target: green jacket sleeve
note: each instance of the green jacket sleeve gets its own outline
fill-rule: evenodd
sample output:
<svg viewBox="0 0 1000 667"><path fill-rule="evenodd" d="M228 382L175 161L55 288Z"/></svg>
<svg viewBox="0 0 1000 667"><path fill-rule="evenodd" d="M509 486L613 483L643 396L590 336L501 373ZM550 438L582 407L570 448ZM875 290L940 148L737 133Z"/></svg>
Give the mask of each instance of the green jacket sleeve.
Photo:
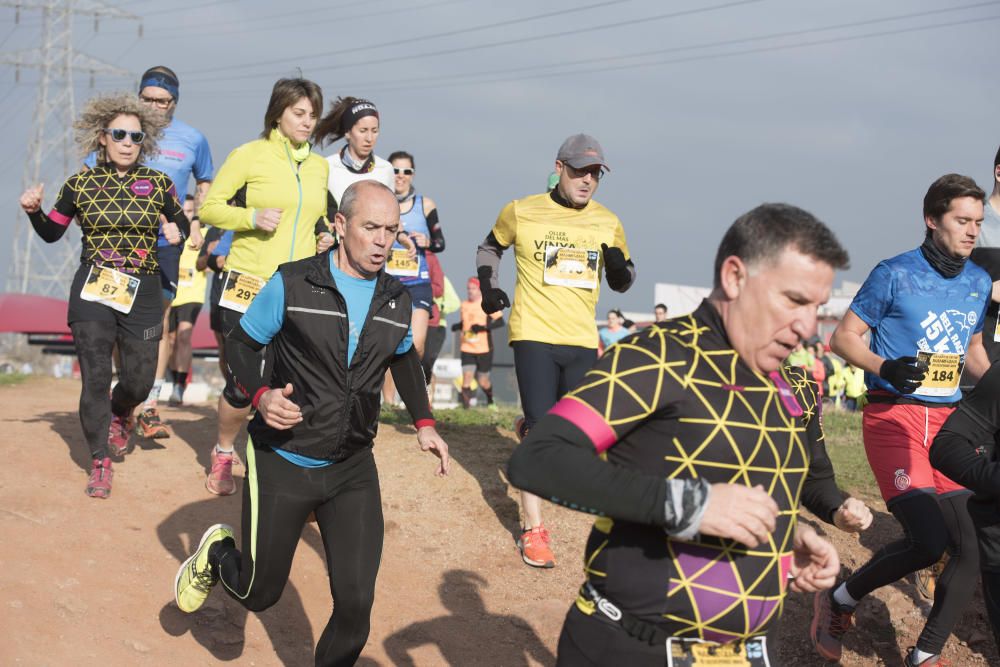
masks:
<svg viewBox="0 0 1000 667"><path fill-rule="evenodd" d="M245 144L232 151L220 168L199 210L199 217L206 224L227 230L242 231L254 229L254 221L255 209L232 207L228 203L240 188L246 184L249 170L253 163L251 152Z"/></svg>

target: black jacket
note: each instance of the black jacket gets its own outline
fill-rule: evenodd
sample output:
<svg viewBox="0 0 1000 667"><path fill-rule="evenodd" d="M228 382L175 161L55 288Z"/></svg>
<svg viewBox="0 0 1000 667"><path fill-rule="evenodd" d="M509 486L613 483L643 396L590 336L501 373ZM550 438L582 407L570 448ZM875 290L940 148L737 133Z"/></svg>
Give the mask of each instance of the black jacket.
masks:
<svg viewBox="0 0 1000 667"><path fill-rule="evenodd" d="M411 299L400 281L383 271L378 275L374 294L351 365L347 364L348 328L347 305L329 269L329 252L279 266L285 292L284 325L268 346L273 359L273 369L268 385L280 388L291 382L294 392L290 399L301 407L303 421L289 430L276 430L267 425L258 412L247 429L256 444L277 447L312 458L340 461L363 449L371 447L377 432L381 389L385 374L409 328L411 313Z"/></svg>

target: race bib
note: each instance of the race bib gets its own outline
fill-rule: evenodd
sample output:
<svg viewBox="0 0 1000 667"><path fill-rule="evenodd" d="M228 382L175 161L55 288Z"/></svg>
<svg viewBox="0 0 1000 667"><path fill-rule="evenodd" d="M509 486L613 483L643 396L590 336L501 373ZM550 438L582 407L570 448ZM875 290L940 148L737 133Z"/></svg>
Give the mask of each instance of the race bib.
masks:
<svg viewBox="0 0 1000 667"><path fill-rule="evenodd" d="M231 269L227 273L219 305L242 313L246 312L250 304L266 283L263 279L248 273L242 273Z"/></svg>
<svg viewBox="0 0 1000 667"><path fill-rule="evenodd" d="M598 265L600 252L596 250L562 247L551 244L547 244L545 248L543 278L544 284L589 289L594 289L598 287Z"/></svg>
<svg viewBox="0 0 1000 667"><path fill-rule="evenodd" d="M132 307L136 298L140 283L140 279L110 268L91 266L80 295L82 299L103 304L117 311L128 314Z"/></svg>
<svg viewBox="0 0 1000 667"><path fill-rule="evenodd" d="M993 337L994 342L1000 342L1000 316L998 316L997 321L994 332Z"/></svg>
<svg viewBox="0 0 1000 667"><path fill-rule="evenodd" d="M766 649L766 637L760 637L741 642L736 642L723 645L695 640L668 639L666 647L668 667L770 667Z"/></svg>
<svg viewBox="0 0 1000 667"><path fill-rule="evenodd" d="M934 353L919 351L917 355L917 365L925 370L925 377L919 388L914 391L914 395L933 396L950 396L958 389L962 371L964 367L962 355L955 353Z"/></svg>
<svg viewBox="0 0 1000 667"><path fill-rule="evenodd" d="M195 269L191 268L180 268L178 278L178 287L191 287L194 283L194 279Z"/></svg>
<svg viewBox="0 0 1000 667"><path fill-rule="evenodd" d="M386 264L386 272L394 276L415 277L419 275L419 261L415 258L410 258L406 250L393 249L391 252Z"/></svg>

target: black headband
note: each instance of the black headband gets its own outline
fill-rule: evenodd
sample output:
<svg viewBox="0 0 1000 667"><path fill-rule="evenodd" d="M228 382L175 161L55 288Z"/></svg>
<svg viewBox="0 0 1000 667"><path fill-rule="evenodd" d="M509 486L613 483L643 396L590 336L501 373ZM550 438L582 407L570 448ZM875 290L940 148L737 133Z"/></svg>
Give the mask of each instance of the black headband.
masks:
<svg viewBox="0 0 1000 667"><path fill-rule="evenodd" d="M368 116L373 116L379 119L379 112L373 103L363 100L357 102L348 109L344 114L341 122L340 133L344 135L362 118Z"/></svg>

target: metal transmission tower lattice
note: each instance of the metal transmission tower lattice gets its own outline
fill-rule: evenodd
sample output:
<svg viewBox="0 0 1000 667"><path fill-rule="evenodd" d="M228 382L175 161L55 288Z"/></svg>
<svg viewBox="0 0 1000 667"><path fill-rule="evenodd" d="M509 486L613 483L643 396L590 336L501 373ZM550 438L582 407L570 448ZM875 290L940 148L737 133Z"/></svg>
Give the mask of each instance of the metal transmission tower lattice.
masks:
<svg viewBox="0 0 1000 667"><path fill-rule="evenodd" d="M0 65L14 66L16 80L20 80L20 69L37 69L40 74L34 114L23 178L23 188L42 182L47 186L45 198L51 202L64 179L80 166L79 156L75 153L72 126L76 113L74 94L74 74L89 74L91 86L96 75L131 77L134 73L75 51L73 44L73 21L78 17L93 17L96 32L101 18L140 20L138 16L101 2L86 0L0 0L0 7L15 7L17 24L24 10L40 11L42 16L39 48L0 54ZM34 234L19 206L14 224L13 255L6 290L64 297L78 261L78 233L71 229L72 241L47 246Z"/></svg>

